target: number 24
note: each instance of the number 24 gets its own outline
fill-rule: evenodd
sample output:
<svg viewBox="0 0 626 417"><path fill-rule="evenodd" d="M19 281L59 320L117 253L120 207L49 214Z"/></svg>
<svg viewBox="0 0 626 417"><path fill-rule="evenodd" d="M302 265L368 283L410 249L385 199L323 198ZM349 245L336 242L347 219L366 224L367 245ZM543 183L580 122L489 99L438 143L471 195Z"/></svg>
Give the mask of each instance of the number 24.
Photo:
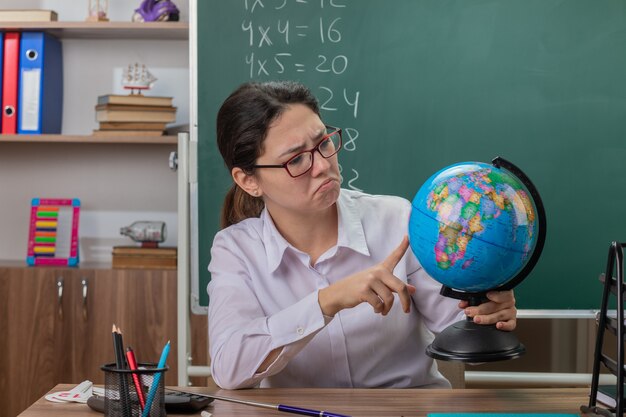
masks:
<svg viewBox="0 0 626 417"><path fill-rule="evenodd" d="M332 111L336 111L339 110L335 107L331 107L331 103L333 99L334 95L333 91L330 88L323 86L318 87L325 92L328 96L325 101L321 104L321 110ZM346 88L343 88L343 98L347 105L353 107L353 115L356 120L358 113L358 109L359 97L360 93L358 90L354 95L354 99L352 102L348 99L347 92Z"/></svg>

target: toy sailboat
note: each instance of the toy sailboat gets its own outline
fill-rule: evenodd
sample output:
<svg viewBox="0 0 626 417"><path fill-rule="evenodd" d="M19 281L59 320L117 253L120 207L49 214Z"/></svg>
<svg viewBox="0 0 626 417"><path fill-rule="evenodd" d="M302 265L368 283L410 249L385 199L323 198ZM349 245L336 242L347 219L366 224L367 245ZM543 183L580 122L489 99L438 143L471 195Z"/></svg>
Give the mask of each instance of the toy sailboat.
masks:
<svg viewBox="0 0 626 417"><path fill-rule="evenodd" d="M142 91L150 89L153 85L157 78L149 72L145 65L140 65L136 62L134 65L130 64L124 74L122 80L122 86L126 89L131 90L131 94L135 94L136 89L140 95Z"/></svg>

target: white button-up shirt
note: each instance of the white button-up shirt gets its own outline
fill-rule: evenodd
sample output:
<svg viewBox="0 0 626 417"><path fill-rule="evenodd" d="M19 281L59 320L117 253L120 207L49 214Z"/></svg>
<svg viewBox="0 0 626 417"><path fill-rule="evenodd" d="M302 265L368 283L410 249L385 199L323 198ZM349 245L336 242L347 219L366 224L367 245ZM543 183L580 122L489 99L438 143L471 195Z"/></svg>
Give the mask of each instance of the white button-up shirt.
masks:
<svg viewBox="0 0 626 417"><path fill-rule="evenodd" d="M456 320L462 319L464 313L457 308L458 301L441 296L439 292L441 285L428 276L409 249L394 271L394 276L417 287L410 313L404 313L396 293L392 309L386 317L375 313L367 302L339 312L332 318L324 317L318 302L318 290L351 275L379 263L387 257L407 233L411 206L407 200L398 197L378 196L342 189L337 204L339 217L337 245L329 249L311 266L309 256L290 245L277 230L268 212L264 210L259 218L251 218L222 230L216 235L211 252L209 295L209 335L212 376L219 386L230 389L258 386L265 387L450 387L424 350L437 333ZM270 352L282 347L282 351L276 360L262 373L255 372Z"/></svg>

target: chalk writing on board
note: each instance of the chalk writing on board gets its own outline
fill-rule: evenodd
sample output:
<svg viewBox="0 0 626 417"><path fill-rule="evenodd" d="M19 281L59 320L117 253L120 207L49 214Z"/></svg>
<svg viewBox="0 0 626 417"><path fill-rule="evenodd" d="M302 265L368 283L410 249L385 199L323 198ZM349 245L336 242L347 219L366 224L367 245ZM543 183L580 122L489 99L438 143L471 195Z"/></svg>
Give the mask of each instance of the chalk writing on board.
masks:
<svg viewBox="0 0 626 417"><path fill-rule="evenodd" d="M250 78L258 77L262 75L269 76L288 73L289 71L302 72L306 71L306 64L294 61L292 52L279 52L268 56L256 54L252 52L245 56L245 62L249 67ZM319 53L317 56L317 64L312 70L321 73L327 73L337 75L343 74L348 68L348 58L344 55L339 55L332 57L328 57Z"/></svg>
<svg viewBox="0 0 626 417"><path fill-rule="evenodd" d="M248 35L248 42L249 46L255 46L259 48L268 47L274 45L274 40L289 45L290 34L294 34L299 37L308 37L312 28L308 25L292 25L289 19L284 21L278 19L275 26L272 24L257 24L250 20L243 20L241 26L241 30ZM321 45L327 42L334 43L339 43L342 38L342 32L338 29L340 18L336 18L331 21L327 21L320 17L319 22L319 34Z"/></svg>
<svg viewBox="0 0 626 417"><path fill-rule="evenodd" d="M349 127L344 129L344 142L343 146L346 151L355 151L356 149L356 139L358 138L359 134L358 130L354 128Z"/></svg>
<svg viewBox="0 0 626 417"><path fill-rule="evenodd" d="M328 113L339 112L343 115L347 115L352 120L344 120L343 133L343 147L346 152L357 152L359 136L358 124L361 95L358 86L348 88L340 82L358 69L350 67L350 55L341 49L344 38L349 38L349 34L343 33L343 27L349 15L342 11L339 17L339 10L349 7L339 0L244 0L243 5L245 13L240 26L246 45L242 45L244 65L250 79L260 80L267 79L299 79L309 73L315 74L318 85L308 85L318 98L321 111L327 119L333 120ZM352 167L345 168L340 165L341 184L355 190L361 190L358 186L359 171ZM312 11L308 18L296 18L292 10L306 7ZM302 42L312 47L302 48Z"/></svg>
<svg viewBox="0 0 626 417"><path fill-rule="evenodd" d="M318 54L319 63L315 69L319 72L331 72L337 75L342 74L347 69L348 65L348 58L344 55L338 55L334 57L330 60L324 55Z"/></svg>
<svg viewBox="0 0 626 417"><path fill-rule="evenodd" d="M320 17L319 22L320 34L320 38L322 45L327 40L333 43L337 43L341 41L341 32L335 28L336 23L342 18L335 18L329 25L325 27L323 18Z"/></svg>
<svg viewBox="0 0 626 417"><path fill-rule="evenodd" d="M244 0L244 6L245 10L254 13L256 7L265 8L265 3L273 5L273 10L280 10L287 6L288 0L272 0L274 1L266 0L257 0ZM320 0L320 8L324 8L325 6L337 8L342 8L347 7L339 1L335 0ZM309 2L309 0L291 0L290 3L296 3L305 4Z"/></svg>

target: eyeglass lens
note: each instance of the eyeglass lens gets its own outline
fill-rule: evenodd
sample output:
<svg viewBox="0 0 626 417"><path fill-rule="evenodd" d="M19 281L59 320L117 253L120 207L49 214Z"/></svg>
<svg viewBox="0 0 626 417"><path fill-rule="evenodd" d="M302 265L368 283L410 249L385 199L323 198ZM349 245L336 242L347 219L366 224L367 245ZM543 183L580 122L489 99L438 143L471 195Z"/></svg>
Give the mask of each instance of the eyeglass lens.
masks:
<svg viewBox="0 0 626 417"><path fill-rule="evenodd" d="M313 163L313 154L317 149L324 158L328 158L337 153L341 145L341 137L339 131L331 131L329 136L327 137L319 143L315 150L304 152L296 156L287 162L286 167L290 174L295 177L303 174L311 168Z"/></svg>

